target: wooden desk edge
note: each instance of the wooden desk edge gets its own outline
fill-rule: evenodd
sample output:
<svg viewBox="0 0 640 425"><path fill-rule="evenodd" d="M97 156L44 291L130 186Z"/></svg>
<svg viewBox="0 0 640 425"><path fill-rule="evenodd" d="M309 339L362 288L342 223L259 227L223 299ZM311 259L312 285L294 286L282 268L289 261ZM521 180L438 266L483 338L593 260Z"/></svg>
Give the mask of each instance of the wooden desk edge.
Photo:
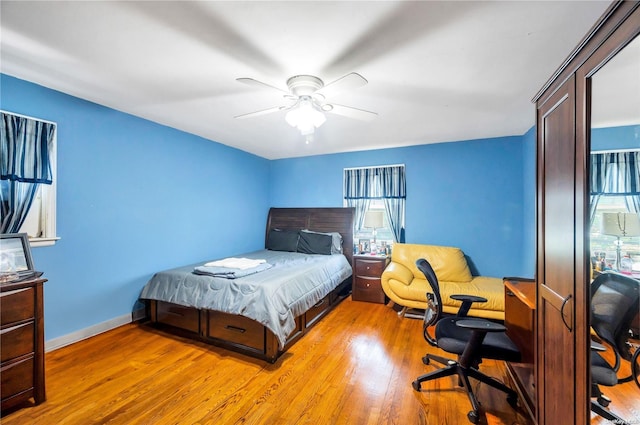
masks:
<svg viewBox="0 0 640 425"><path fill-rule="evenodd" d="M536 305L536 285L534 279L512 278L504 278L504 283L505 287L517 297L531 309L535 311Z"/></svg>

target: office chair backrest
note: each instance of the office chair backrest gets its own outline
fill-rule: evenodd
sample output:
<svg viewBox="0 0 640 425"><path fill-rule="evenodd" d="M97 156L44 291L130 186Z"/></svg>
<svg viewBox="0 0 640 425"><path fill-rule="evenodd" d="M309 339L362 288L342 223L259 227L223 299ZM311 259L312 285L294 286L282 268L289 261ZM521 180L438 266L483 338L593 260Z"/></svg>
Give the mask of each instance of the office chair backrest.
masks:
<svg viewBox="0 0 640 425"><path fill-rule="evenodd" d="M627 342L632 321L640 310L640 281L627 276L615 273L602 273L591 283L591 326L600 338L612 345L618 354L626 360L631 360L631 354Z"/></svg>
<svg viewBox="0 0 640 425"><path fill-rule="evenodd" d="M417 259L416 264L417 268L424 274L428 283L431 288L431 292L426 292L427 304L425 311L423 327L423 334L428 343L436 347L437 345L436 339L428 332L428 327L435 325L442 316L442 301L440 293L439 284L436 274L429 262L424 259Z"/></svg>

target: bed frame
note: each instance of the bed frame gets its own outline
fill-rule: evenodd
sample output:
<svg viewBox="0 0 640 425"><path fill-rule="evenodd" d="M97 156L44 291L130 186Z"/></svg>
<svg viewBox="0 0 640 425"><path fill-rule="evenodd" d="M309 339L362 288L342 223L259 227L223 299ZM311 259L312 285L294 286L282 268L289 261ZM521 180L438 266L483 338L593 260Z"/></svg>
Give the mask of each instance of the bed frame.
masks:
<svg viewBox="0 0 640 425"><path fill-rule="evenodd" d="M147 312L151 325L174 334L202 341L249 355L273 363L322 318L350 293L352 277L348 277L330 293L307 311L296 318L296 327L287 340L285 347L280 351L276 336L263 325L247 317L211 310L188 307L161 301L147 300ZM353 264L353 226L354 208L271 208L267 220L265 238L265 248L270 229L307 229L323 232L339 232L343 237L343 250L349 264Z"/></svg>

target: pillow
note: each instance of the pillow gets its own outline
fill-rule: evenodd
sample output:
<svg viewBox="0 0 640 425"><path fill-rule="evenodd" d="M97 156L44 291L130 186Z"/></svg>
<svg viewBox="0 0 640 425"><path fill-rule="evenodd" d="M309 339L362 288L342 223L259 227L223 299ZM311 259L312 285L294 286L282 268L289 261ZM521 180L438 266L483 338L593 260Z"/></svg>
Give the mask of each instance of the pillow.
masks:
<svg viewBox="0 0 640 425"><path fill-rule="evenodd" d="M301 231L299 235L298 247L297 252L309 254L314 254L331 255L332 251L332 236L315 232Z"/></svg>
<svg viewBox="0 0 640 425"><path fill-rule="evenodd" d="M342 244L343 240L341 234L337 232L319 232L313 231L306 229L302 229L301 232L313 233L332 236L331 254L343 254Z"/></svg>
<svg viewBox="0 0 640 425"><path fill-rule="evenodd" d="M270 250L279 251L296 252L298 245L299 234L297 230L289 230L271 229L269 232L266 249Z"/></svg>

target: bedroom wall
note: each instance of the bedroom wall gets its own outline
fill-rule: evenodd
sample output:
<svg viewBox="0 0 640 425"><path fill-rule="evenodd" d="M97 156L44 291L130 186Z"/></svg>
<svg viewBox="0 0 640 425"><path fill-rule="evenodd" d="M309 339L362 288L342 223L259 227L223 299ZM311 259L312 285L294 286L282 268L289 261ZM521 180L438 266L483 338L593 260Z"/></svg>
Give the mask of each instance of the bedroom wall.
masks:
<svg viewBox="0 0 640 425"><path fill-rule="evenodd" d="M406 242L456 246L460 247L471 260L472 271L478 274L501 277L514 275L533 278L535 259L534 235L535 215L535 132L533 128L523 136L518 136L435 144L271 161L270 204L277 207L326 206L342 206L342 177L344 168L393 164L405 164L407 181L406 227Z"/></svg>
<svg viewBox="0 0 640 425"><path fill-rule="evenodd" d="M1 75L0 107L4 110L56 122L58 126L57 234L61 239L53 246L32 248L35 267L45 272L45 338L48 342L131 314L142 287L155 271L262 248L268 207L269 161L226 146L5 75Z"/></svg>
<svg viewBox="0 0 640 425"><path fill-rule="evenodd" d="M640 125L626 125L628 126L623 126L603 128L596 128L592 130L592 136L591 143L592 151L623 150L636 150L640 149Z"/></svg>

